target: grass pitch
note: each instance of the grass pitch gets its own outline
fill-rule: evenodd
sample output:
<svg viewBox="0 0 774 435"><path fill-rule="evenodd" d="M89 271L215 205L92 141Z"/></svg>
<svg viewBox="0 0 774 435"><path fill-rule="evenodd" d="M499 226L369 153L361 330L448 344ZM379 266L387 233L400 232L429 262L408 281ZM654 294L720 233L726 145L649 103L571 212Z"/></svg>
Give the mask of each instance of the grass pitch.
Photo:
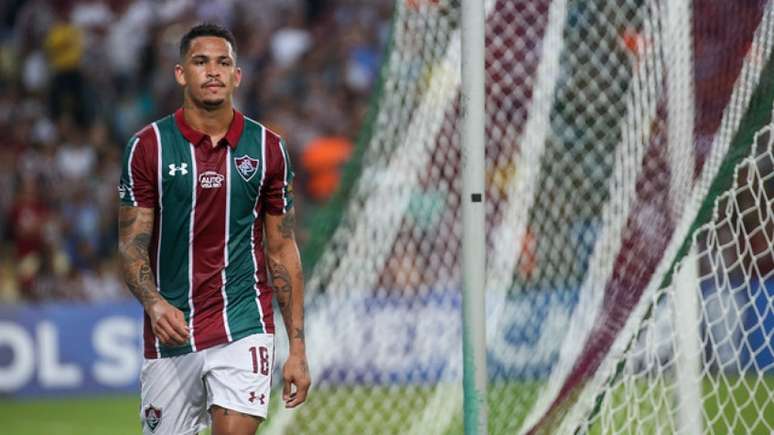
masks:
<svg viewBox="0 0 774 435"><path fill-rule="evenodd" d="M307 405L298 409L286 432L295 434L404 433L418 419L422 418L422 411L436 388L416 386L394 387L347 387L313 390ZM139 414L139 396L103 396L84 398L22 400L0 399L0 432L4 435L37 435L46 434L69 435L127 435L141 433ZM774 376L766 376L762 382L729 376L704 381L704 394L715 392L704 404L704 428L707 433L771 434L774 427ZM525 416L518 409L529 409L529 404L538 394L540 384L509 383L489 385L490 423L490 434L515 433ZM668 401L645 401L636 404L626 403L631 392L615 391L607 397L612 401L610 409L618 410L606 415L606 427L633 428L627 424L634 419L642 433L670 433L669 427L663 426L663 422L670 420L663 415L671 411ZM461 434L463 428L461 412L457 412L447 423L445 434ZM650 397L659 397L652 390L668 392L669 387L655 383L636 385L635 390L651 390ZM280 406L274 394L271 409L276 409ZM596 424L591 434L602 434ZM639 419L637 409L646 417ZM332 409L337 415L330 419Z"/></svg>
<svg viewBox="0 0 774 435"><path fill-rule="evenodd" d="M0 401L0 433L11 435L39 435L46 434L69 435L104 435L108 434L119 435L135 435L141 432L139 417L139 396L98 396L100 397L56 399L14 400L5 399Z"/></svg>

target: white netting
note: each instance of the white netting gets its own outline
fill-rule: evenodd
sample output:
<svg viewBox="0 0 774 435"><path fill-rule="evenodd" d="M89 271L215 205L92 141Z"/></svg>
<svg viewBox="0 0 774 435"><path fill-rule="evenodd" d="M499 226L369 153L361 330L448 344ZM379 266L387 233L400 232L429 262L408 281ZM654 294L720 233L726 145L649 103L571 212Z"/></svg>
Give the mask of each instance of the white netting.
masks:
<svg viewBox="0 0 774 435"><path fill-rule="evenodd" d="M659 290L643 302L653 308L638 327L636 339L620 358L624 363L602 389L601 406L582 425L583 429L605 433L661 433L768 434L774 431L774 352L771 327L774 320L774 195L774 118L772 122L757 133L750 154L735 169L732 188L722 194L716 201L712 220L698 229L693 238L693 253L684 258L671 285Z"/></svg>
<svg viewBox="0 0 774 435"><path fill-rule="evenodd" d="M751 134L768 122L748 115L760 104L770 111L772 95L762 83L772 43L772 5L764 1L747 2L640 0L487 0L486 7L486 112L487 300L490 433L592 431L637 433L672 432L689 422L708 433L773 429L772 375L772 232L771 147L766 134L751 148ZM315 385L307 404L291 413L274 406L265 430L295 434L456 433L462 430L460 275L460 146L459 142L460 44L459 0L399 0L396 4L391 46L385 61L378 109L362 160L362 170L342 219L308 284L307 346ZM731 192L721 197L716 217L697 233L692 224L716 198L738 163L740 168ZM680 268L672 281L664 281L679 257L684 265L699 257L697 279ZM697 240L693 256L681 257L685 240ZM675 298L677 288L692 288L695 298ZM740 163L732 159L742 148L750 157ZM691 307L696 307L694 319L682 328ZM686 397L701 402L689 410ZM677 352L694 341L694 351Z"/></svg>

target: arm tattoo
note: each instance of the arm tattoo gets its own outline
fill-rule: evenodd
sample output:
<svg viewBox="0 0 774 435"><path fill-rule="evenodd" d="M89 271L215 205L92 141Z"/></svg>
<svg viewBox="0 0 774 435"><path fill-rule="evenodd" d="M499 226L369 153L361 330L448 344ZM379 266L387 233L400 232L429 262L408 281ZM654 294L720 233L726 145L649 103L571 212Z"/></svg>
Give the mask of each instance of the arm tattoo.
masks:
<svg viewBox="0 0 774 435"><path fill-rule="evenodd" d="M122 270L127 286L132 293L144 306L159 299L160 295L156 289L149 259L148 248L150 244L153 224L152 213L136 208L121 205L119 212L119 250Z"/></svg>
<svg viewBox="0 0 774 435"><path fill-rule="evenodd" d="M267 218L266 234L268 243L266 247L269 272L288 337L293 347L297 344L303 344L305 339L304 328L303 286L304 280L294 233L295 215L291 208L285 215Z"/></svg>
<svg viewBox="0 0 774 435"><path fill-rule="evenodd" d="M269 268L271 273L272 283L276 291L277 299L288 334L289 338L304 341L305 337L303 326L299 327L294 325L296 320L303 322L303 313L300 319L295 319L292 312L293 302L292 282L287 267L276 261L269 259Z"/></svg>
<svg viewBox="0 0 774 435"><path fill-rule="evenodd" d="M291 312L292 290L290 275L286 267L277 261L269 260L269 265L273 287L276 289L277 298L286 326L293 323L291 321L292 316Z"/></svg>
<svg viewBox="0 0 774 435"><path fill-rule="evenodd" d="M123 229L127 229L133 225L137 218L137 214L135 212L134 214L128 215L120 215L119 218L119 228Z"/></svg>
<svg viewBox="0 0 774 435"><path fill-rule="evenodd" d="M146 253L151 240L151 236L150 232L142 232L136 234L132 241L135 246L139 249L142 249Z"/></svg>
<svg viewBox="0 0 774 435"><path fill-rule="evenodd" d="M152 273L150 267L147 265L142 265L138 273L138 281L140 282L144 282L152 280Z"/></svg>
<svg viewBox="0 0 774 435"><path fill-rule="evenodd" d="M291 208L282 218L280 223L277 227L281 235L285 239L290 239L294 236L295 217L295 213Z"/></svg>

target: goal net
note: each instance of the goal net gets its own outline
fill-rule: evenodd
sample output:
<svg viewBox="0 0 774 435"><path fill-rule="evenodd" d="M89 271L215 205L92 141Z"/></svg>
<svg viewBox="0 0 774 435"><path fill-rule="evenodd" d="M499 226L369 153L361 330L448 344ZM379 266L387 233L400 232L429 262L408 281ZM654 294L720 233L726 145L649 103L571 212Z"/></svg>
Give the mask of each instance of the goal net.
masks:
<svg viewBox="0 0 774 435"><path fill-rule="evenodd" d="M772 108L774 93L774 5L771 1L683 0L486 0L486 235L486 284L489 433L771 433L774 429L774 171ZM297 410L285 411L275 398L265 429L268 433L353 434L403 433L441 434L462 432L461 260L460 33L459 0L397 0L378 93L354 166L355 181L343 189L347 200L334 230L322 235L328 241L307 282L307 348L314 385L307 403Z"/></svg>

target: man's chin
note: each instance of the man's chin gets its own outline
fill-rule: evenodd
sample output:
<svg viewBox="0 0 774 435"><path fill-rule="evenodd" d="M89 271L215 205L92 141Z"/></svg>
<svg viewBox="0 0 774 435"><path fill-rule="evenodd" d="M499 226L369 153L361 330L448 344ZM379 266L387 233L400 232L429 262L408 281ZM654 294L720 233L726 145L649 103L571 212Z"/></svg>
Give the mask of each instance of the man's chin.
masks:
<svg viewBox="0 0 774 435"><path fill-rule="evenodd" d="M219 109L224 106L222 105L225 103L225 99L205 99L201 101L202 105L205 110L214 110Z"/></svg>

